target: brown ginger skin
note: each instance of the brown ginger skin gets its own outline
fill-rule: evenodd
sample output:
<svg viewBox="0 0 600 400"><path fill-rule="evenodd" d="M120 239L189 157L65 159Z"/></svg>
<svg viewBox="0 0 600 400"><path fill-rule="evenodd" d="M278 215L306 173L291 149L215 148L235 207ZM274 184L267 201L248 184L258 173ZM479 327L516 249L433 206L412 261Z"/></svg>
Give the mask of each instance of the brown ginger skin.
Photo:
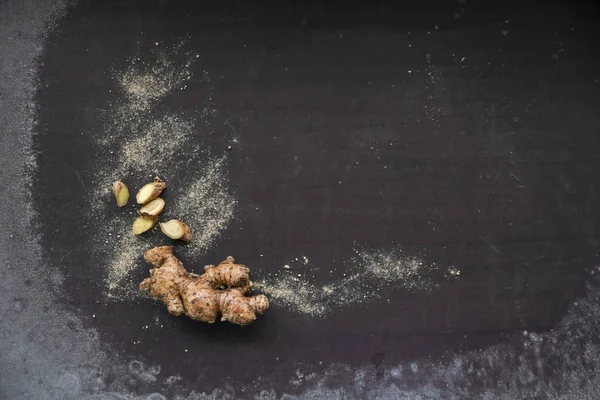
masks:
<svg viewBox="0 0 600 400"><path fill-rule="evenodd" d="M233 257L229 257L217 266L209 265L205 266L205 272L201 275L191 274L186 271L182 263L173 255L172 246L162 246L147 250L144 257L146 261L154 267L150 272L151 276L147 278L140 284L140 288L165 303L169 312L177 316L184 314L193 319L205 322L214 323L220 313L222 321L228 321L242 326L247 325L255 320L257 314L261 314L268 308L269 304L267 297L262 294L250 297L244 296L253 284L249 279L249 270L246 266L234 263Z"/></svg>

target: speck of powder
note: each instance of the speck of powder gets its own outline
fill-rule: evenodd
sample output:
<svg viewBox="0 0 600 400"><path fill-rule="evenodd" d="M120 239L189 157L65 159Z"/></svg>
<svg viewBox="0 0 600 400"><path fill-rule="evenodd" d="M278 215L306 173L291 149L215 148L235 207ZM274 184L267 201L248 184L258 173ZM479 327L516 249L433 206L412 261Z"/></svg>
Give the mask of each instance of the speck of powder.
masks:
<svg viewBox="0 0 600 400"><path fill-rule="evenodd" d="M171 48L156 49L147 58L135 57L131 58L124 70L112 69L113 78L118 90L112 91L114 97L108 110L103 113L105 129L107 134L95 138L98 143L104 145L121 143L126 140L137 137L153 122L152 112L156 110L158 102L168 95L180 91L183 84L191 79L192 75L191 66L196 59L181 49L182 43ZM212 100L212 85L208 76L205 72L201 80L204 84L208 94L207 98ZM201 116L205 116L212 109L210 100L200 105Z"/></svg>

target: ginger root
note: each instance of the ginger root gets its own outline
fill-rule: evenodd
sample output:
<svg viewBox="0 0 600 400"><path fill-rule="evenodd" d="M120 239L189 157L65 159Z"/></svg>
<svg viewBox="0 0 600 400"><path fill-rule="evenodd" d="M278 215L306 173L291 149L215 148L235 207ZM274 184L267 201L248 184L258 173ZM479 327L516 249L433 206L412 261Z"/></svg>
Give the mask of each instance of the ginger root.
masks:
<svg viewBox="0 0 600 400"><path fill-rule="evenodd" d="M145 261L154 267L150 272L150 277L145 279L140 285L141 290L148 292L154 297L162 301L170 313L177 316L184 314L195 320L211 323L215 322L220 313L222 321L227 321L243 326L250 324L255 320L257 314L261 314L268 308L269 304L267 297L261 294L249 297L244 296L252 286L249 276L249 269L244 265L236 264L231 256L217 266L209 265L205 266L205 272L201 275L188 273L179 259L173 255L172 246L162 246L147 250L144 255Z"/></svg>

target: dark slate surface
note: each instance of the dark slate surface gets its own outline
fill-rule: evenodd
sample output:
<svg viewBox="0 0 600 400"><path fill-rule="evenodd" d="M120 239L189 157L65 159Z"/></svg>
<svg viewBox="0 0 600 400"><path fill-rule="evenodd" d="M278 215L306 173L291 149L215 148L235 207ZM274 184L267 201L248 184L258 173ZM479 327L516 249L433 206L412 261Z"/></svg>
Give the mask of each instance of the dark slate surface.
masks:
<svg viewBox="0 0 600 400"><path fill-rule="evenodd" d="M350 7L261 2L225 2L218 6L190 1L173 6L163 2L90 2L71 9L59 29L48 40L41 73L43 88L38 92L40 134L35 141L40 154L35 194L46 253L52 263L61 265L67 277L65 303L86 317L96 312L100 317L87 321L117 350L162 366L198 388L247 383L267 374L284 386L298 361L319 369L319 362L388 365L419 356L437 359L468 349L503 342L505 334L520 330L550 330L583 288L584 277L597 258L600 211L596 185L600 176L598 144L600 97L598 93L597 28L581 11L555 5L541 11L533 7L480 10L457 3L409 5L402 9L384 2ZM111 100L109 67L140 50L146 42L165 42L188 35L191 47L203 50L202 69L219 78L215 85L215 108L220 115L238 115L243 121L244 148L231 152L229 175L242 208L239 221L233 223L205 258L212 261L232 252L250 266L264 264L257 255L281 261L301 248L311 252L311 262L320 266L350 256L354 242L376 248L399 244L415 254L426 248L428 260L460 265L461 279L432 294L394 292L391 303L349 308L318 322L277 307L246 329L224 324L211 326L171 317L165 329L143 332L145 346L131 346L156 310L150 303L105 302L99 282L89 276L103 271L101 260L90 257L86 235L79 233L77 213L87 212L78 205L94 172L90 161L95 158L89 138L78 133L99 130L96 112ZM215 150L227 145L218 133L211 140ZM61 257L73 248L75 253L61 264ZM141 280L147 269L139 268L135 276ZM190 91L188 100L204 95ZM426 108L435 105L444 113Z"/></svg>

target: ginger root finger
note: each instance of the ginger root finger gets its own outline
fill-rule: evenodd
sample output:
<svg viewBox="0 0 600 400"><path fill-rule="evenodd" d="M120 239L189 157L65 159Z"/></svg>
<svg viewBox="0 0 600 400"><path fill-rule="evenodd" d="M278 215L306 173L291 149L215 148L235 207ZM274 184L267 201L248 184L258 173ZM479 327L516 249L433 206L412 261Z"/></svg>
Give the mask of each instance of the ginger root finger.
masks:
<svg viewBox="0 0 600 400"><path fill-rule="evenodd" d="M243 292L239 289L231 289L219 294L218 301L222 316L221 321L228 321L240 325L246 325L252 322L256 319L256 314L262 314L268 307L268 300L265 296L261 294L251 297L245 297Z"/></svg>
<svg viewBox="0 0 600 400"><path fill-rule="evenodd" d="M252 285L249 276L249 268L243 265L233 263L235 262L233 257L229 256L217 266L207 265L204 267L205 273L201 277L210 286L214 288L220 287L231 288L237 287L245 293Z"/></svg>
<svg viewBox="0 0 600 400"><path fill-rule="evenodd" d="M160 247L155 247L148 250L144 253L144 260L149 264L157 268L161 266L165 260L173 256L173 246L158 246Z"/></svg>
<svg viewBox="0 0 600 400"><path fill-rule="evenodd" d="M193 319L209 323L215 322L221 314L221 321L228 321L242 326L247 325L256 319L257 314L262 314L270 305L265 295L244 296L253 283L249 280L249 270L246 266L234 263L234 259L230 257L217 266L205 266L205 273L201 275L191 274L186 271L183 265L172 252L172 246L163 246L147 250L144 255L145 261L155 267L150 271L151 276L147 278L140 284L140 288L167 305L168 311L175 315L184 314Z"/></svg>

